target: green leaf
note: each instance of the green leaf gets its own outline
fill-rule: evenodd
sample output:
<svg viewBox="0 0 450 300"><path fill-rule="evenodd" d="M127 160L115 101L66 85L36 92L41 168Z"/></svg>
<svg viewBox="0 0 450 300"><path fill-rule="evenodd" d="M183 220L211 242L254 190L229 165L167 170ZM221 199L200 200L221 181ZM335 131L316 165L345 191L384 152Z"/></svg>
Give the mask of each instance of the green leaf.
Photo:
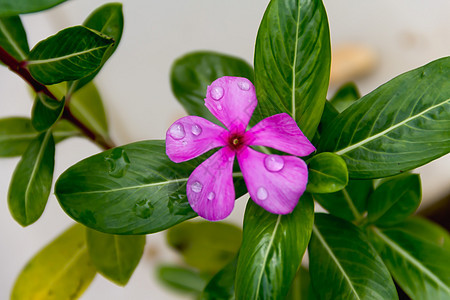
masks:
<svg viewBox="0 0 450 300"><path fill-rule="evenodd" d="M70 98L69 107L73 115L91 130L100 134L105 137L109 137L108 130L108 125L102 99L94 83L93 82L89 82L82 88L76 91ZM58 98L64 97L66 92L65 84L61 83L49 87L50 91Z"/></svg>
<svg viewBox="0 0 450 300"><path fill-rule="evenodd" d="M207 282L207 278L203 276L198 272L190 269L177 266L164 265L158 267L157 272L158 279L165 285L174 289L181 292L196 293L200 293L204 288Z"/></svg>
<svg viewBox="0 0 450 300"><path fill-rule="evenodd" d="M343 157L347 164L350 178L374 178L391 176L417 167L448 153L450 149L450 81L442 78L450 78L450 56L435 61L415 70L402 74L363 97L339 115L325 130L318 148L321 151L334 152Z"/></svg>
<svg viewBox="0 0 450 300"><path fill-rule="evenodd" d="M104 55L101 65L91 74L77 81L70 83L69 90L75 89L77 90L89 82L98 74L100 70L112 54L114 53L120 42L122 34L124 21L121 3L107 3L94 10L87 18L83 24L86 27L97 31L105 35L114 39L114 43L112 47L109 48Z"/></svg>
<svg viewBox="0 0 450 300"><path fill-rule="evenodd" d="M174 63L171 70L171 84L173 93L181 104L190 115L195 115L203 117L219 125L219 122L209 111L204 104L207 86L211 84L216 79L223 76L235 76L247 78L253 82L253 68L243 60L232 56L211 52L191 52L177 59Z"/></svg>
<svg viewBox="0 0 450 300"><path fill-rule="evenodd" d="M340 112L344 111L344 110L352 104L361 97L359 92L356 86L353 82L350 82L340 87L338 91L333 96L330 101L334 107L335 108Z"/></svg>
<svg viewBox="0 0 450 300"><path fill-rule="evenodd" d="M312 287L310 275L308 269L304 268L305 267L300 267L295 278L287 297L286 296L286 300L314 300L318 299L317 296Z"/></svg>
<svg viewBox="0 0 450 300"><path fill-rule="evenodd" d="M332 153L321 153L311 158L308 162L308 180L307 191L311 193L332 193L343 189L348 184L348 174L345 162L341 157Z"/></svg>
<svg viewBox="0 0 450 300"><path fill-rule="evenodd" d="M416 174L403 174L405 175L398 176L386 181L382 182L372 194L368 200L368 222L381 226L390 226L404 220L418 208L421 200L421 188L420 175Z"/></svg>
<svg viewBox="0 0 450 300"><path fill-rule="evenodd" d="M63 233L44 248L29 261L20 274L15 283L11 296L11 300L36 299L56 300L63 299L74 299L79 298L89 285L95 276L96 271L90 260L87 249L85 238L85 228L78 224L73 226Z"/></svg>
<svg viewBox="0 0 450 300"><path fill-rule="evenodd" d="M60 101L55 100L49 97L42 93L37 93L37 94L32 111L32 124L35 129L39 131L43 131L46 130L56 123L61 116L63 112L65 104L65 97Z"/></svg>
<svg viewBox="0 0 450 300"><path fill-rule="evenodd" d="M203 272L215 273L221 269L235 257L240 247L242 239L242 231L237 227L233 225L224 223L216 223L204 221L198 222L185 222L169 229L167 237L169 245L179 251L183 256L185 262L189 265ZM220 239L216 239L219 235Z"/></svg>
<svg viewBox="0 0 450 300"><path fill-rule="evenodd" d="M9 209L14 219L23 226L29 225L38 220L45 208L50 192L52 182L54 166L55 144L50 130L41 134L33 141L29 145L22 158L19 162L14 172L9 189L8 200Z"/></svg>
<svg viewBox="0 0 450 300"><path fill-rule="evenodd" d="M25 151L31 142L36 139L39 134L33 127L30 119L21 117L8 117L10 118L0 119L0 157L10 157L23 155ZM53 134L56 143L73 136L79 135L80 133L75 127L66 121L62 120L62 121L57 122L53 128Z"/></svg>
<svg viewBox="0 0 450 300"><path fill-rule="evenodd" d="M180 164L173 163L165 154L165 141L141 141L109 150L90 157L72 166L61 175L55 185L55 193L62 207L66 213L77 221L89 227L106 233L119 234L146 234L161 231L198 215L191 209L186 196L186 183L189 176L196 166L201 163L201 159L196 159ZM237 181L243 181L241 172L233 175ZM247 191L243 189L235 191L237 198Z"/></svg>
<svg viewBox="0 0 450 300"><path fill-rule="evenodd" d="M368 197L373 190L373 185L372 180L349 180L348 185L340 191L328 194L313 194L314 201L316 201L331 214L349 221L357 221L363 219L363 214L366 210L367 202Z"/></svg>
<svg viewBox="0 0 450 300"><path fill-rule="evenodd" d="M31 1L27 0L0 0L0 16L9 16L28 13L40 11L53 7L68 0L35 0Z"/></svg>
<svg viewBox="0 0 450 300"><path fill-rule="evenodd" d="M27 65L31 74L36 80L44 84L53 84L61 82L79 79L93 73L102 63L104 54L114 43L113 39L95 31L82 26L74 26L63 30L52 36L38 43L31 51L29 55Z"/></svg>
<svg viewBox="0 0 450 300"><path fill-rule="evenodd" d="M366 236L354 225L342 219L326 214L316 214L311 241L309 246L310 272L313 286L320 299L398 299L395 287L389 272L381 259L370 244Z"/></svg>
<svg viewBox="0 0 450 300"><path fill-rule="evenodd" d="M312 139L320 120L324 106L329 81L331 56L329 32L327 17L322 1L298 0L274 0L269 3L260 26L256 41L254 58L256 89L259 104L256 109L264 118L282 112L289 113L299 125L302 131L308 138Z"/></svg>
<svg viewBox="0 0 450 300"><path fill-rule="evenodd" d="M208 283L204 289L201 295L200 300L235 300L235 278L237 266L237 257L228 264L213 277Z"/></svg>
<svg viewBox="0 0 450 300"><path fill-rule="evenodd" d="M450 299L450 257L450 251L427 240L427 231L416 232L414 235L403 230L395 228L382 230L373 226L369 231L369 236L374 246L380 254L398 285L413 299ZM417 237L422 234L424 237Z"/></svg>
<svg viewBox="0 0 450 300"><path fill-rule="evenodd" d="M283 299L287 294L300 264L310 238L314 215L312 198L305 193L300 199L298 204L292 213L287 215L276 215L268 212L251 201L248 202L244 218L244 229L242 246L239 254L236 278L236 299Z"/></svg>
<svg viewBox="0 0 450 300"><path fill-rule="evenodd" d="M4 48L7 52L17 60L21 61L25 59L29 52L29 47L28 45L26 33L20 18L19 16L12 16L8 17L0 17L0 46Z"/></svg>
<svg viewBox="0 0 450 300"><path fill-rule="evenodd" d="M421 217L415 216L411 216L399 224L397 224L391 228L396 230L405 232L410 235L436 245L443 248L447 251L450 251L450 236L449 232L437 224L426 219Z"/></svg>
<svg viewBox="0 0 450 300"><path fill-rule="evenodd" d="M98 272L108 279L122 286L126 285L138 264L142 256L145 245L145 236L123 236L107 234L103 233L87 228L86 233L86 238L89 254L92 261Z"/></svg>

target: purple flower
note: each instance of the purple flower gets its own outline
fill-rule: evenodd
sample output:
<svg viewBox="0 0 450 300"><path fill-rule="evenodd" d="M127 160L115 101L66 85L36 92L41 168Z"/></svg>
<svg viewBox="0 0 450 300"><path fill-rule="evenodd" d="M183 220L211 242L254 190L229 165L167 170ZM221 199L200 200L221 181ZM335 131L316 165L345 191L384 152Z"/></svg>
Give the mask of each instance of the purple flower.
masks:
<svg viewBox="0 0 450 300"><path fill-rule="evenodd" d="M288 214L294 209L305 190L308 177L307 167L304 161L297 157L309 155L316 149L303 134L293 119L286 113L277 114L262 120L251 129L246 131L250 119L257 104L255 89L252 83L246 78L234 77L221 77L213 82L207 89L205 104L212 114L226 126L227 130L203 118L194 116L183 117L170 126L166 134L166 153L171 160L178 163L192 159L216 147L222 147L193 171L187 182L187 196L192 209L202 217L212 221L224 219L230 214L234 207L235 193L233 182L233 163L236 156L249 193L253 201L268 211L275 214ZM296 156L274 155L269 155L254 150L249 146L261 146L270 147Z"/></svg>

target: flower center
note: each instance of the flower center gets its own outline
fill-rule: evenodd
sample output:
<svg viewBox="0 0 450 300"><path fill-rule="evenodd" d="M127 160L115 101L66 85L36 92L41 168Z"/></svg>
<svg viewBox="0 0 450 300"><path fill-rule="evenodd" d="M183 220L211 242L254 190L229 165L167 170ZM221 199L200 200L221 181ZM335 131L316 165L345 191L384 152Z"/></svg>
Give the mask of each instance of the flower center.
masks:
<svg viewBox="0 0 450 300"><path fill-rule="evenodd" d="M228 143L231 149L236 150L236 151L239 150L245 145L244 140L244 136L240 134L230 134L228 141Z"/></svg>

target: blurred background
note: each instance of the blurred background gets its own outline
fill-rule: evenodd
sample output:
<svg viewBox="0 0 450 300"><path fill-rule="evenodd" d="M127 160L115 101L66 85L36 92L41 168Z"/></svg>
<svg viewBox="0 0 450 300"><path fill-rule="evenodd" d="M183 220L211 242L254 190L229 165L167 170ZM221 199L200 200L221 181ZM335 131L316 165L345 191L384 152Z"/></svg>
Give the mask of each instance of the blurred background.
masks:
<svg viewBox="0 0 450 300"><path fill-rule="evenodd" d="M162 139L170 124L185 113L172 94L169 83L169 73L172 62L187 52L197 50L210 50L238 56L252 63L255 37L268 0L237 0L217 1L195 0L173 1L141 1L123 0L125 27L120 46L97 77L96 83L104 100L112 136L118 145L146 139ZM408 0L388 1L324 0L329 18L333 55L330 95L342 84L354 80L363 95L397 75L450 54L450 2L446 0ZM0 159L0 276L0 299L7 299L15 279L26 262L41 248L69 226L73 222L61 209L55 197L51 196L43 216L33 225L23 228L13 220L8 211L7 194L10 178L19 159ZM166 246L164 232L147 236L147 244L143 259L126 287L119 287L98 275L81 299L190 299L187 295L175 294L156 281L154 269L159 263L176 261L181 259ZM55 8L41 13L26 15L22 18L28 37L30 46L66 27L81 24L91 11L107 2L102 0L71 0ZM30 116L32 103L28 88L20 78L4 67L0 67L0 118L11 116ZM450 193L450 156L448 155L418 170L422 175L424 206ZM81 159L99 152L98 148L85 139L75 138L58 144L54 179L58 177L64 170ZM241 226L246 199L240 199L229 221Z"/></svg>

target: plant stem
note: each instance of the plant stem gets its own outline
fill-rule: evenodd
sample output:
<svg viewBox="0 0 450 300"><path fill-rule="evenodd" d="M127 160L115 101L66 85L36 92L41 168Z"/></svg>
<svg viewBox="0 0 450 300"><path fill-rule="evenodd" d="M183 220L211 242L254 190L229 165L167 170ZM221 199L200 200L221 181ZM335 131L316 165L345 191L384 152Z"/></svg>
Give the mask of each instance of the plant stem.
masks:
<svg viewBox="0 0 450 300"><path fill-rule="evenodd" d="M43 93L49 97L55 100L59 101L55 95L44 85L34 79L26 67L26 62L24 61L20 62L8 53L4 48L0 46L0 61L7 65L10 70L17 74L21 77L33 88L36 93ZM88 138L103 149L107 150L115 147L115 145L110 139L98 134L90 129L83 123L73 115L70 109L68 101L66 102L63 113L62 118L70 122L78 128Z"/></svg>

